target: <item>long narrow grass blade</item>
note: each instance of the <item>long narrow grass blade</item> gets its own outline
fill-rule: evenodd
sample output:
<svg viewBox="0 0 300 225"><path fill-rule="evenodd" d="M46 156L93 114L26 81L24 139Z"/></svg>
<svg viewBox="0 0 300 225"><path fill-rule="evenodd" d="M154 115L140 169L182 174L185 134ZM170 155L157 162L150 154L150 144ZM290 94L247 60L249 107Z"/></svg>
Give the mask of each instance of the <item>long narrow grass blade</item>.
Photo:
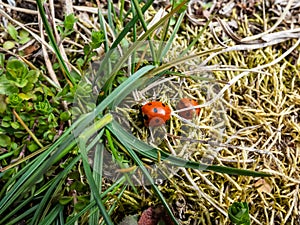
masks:
<svg viewBox="0 0 300 225"><path fill-rule="evenodd" d="M87 156L88 150L87 152L86 144L89 139L92 135L98 131L99 131L105 126L112 120L112 116L110 114L106 114L103 118L99 120L93 125L87 129L79 136L79 143L80 151L83 161L83 165L86 176L90 186L91 192L94 196L94 198L97 204L103 218L106 222L109 225L113 225L113 223L101 199L101 197L93 176L89 163L88 154Z"/></svg>
<svg viewBox="0 0 300 225"><path fill-rule="evenodd" d="M140 47L149 36L150 35L159 27L169 19L173 15L180 10L180 8L188 1L186 0L185 0L175 8L169 13L166 15L159 21L146 31L133 45L129 47L129 48L120 59L117 63L112 73L107 75L102 78L103 82L106 82L105 87L109 87L111 82L113 81L115 75L116 75L115 71L119 71L126 61L134 51ZM110 51L105 57L101 65L101 67L105 68L106 63L109 58L112 51Z"/></svg>
<svg viewBox="0 0 300 225"><path fill-rule="evenodd" d="M131 20L124 28L113 43L111 47L111 49L113 49L117 47L125 37L133 26L136 24L139 18L136 14ZM151 6L154 0L150 0L146 2L146 3L142 8L142 13L145 13L147 9ZM105 57L110 57L109 55ZM105 60L104 61L105 63Z"/></svg>
<svg viewBox="0 0 300 225"><path fill-rule="evenodd" d="M72 225L83 215L93 207L96 205L96 201L94 199L93 201L89 203L86 207L79 212L66 223L66 225ZM109 193L113 194L114 193L113 189L114 189L118 190L120 186L121 186L125 183L125 179L126 178L122 177L121 178L112 184L107 190L102 193L101 193L100 197L102 198L108 194Z"/></svg>
<svg viewBox="0 0 300 225"><path fill-rule="evenodd" d="M187 56L185 57L181 57L169 62L162 65L158 67L152 71L152 76L154 76L160 73L177 65L184 63L189 60L191 60L197 58L201 56L210 55L212 53L221 51L224 48L217 48L213 49L201 52L194 55Z"/></svg>
<svg viewBox="0 0 300 225"><path fill-rule="evenodd" d="M113 13L114 15L113 10L114 10L113 8L113 4L112 0L108 0L107 2L108 8L107 13L108 23L112 31L114 31L115 35L116 34L116 30L113 22Z"/></svg>
<svg viewBox="0 0 300 225"><path fill-rule="evenodd" d="M19 180L12 186L9 192L7 192L5 196L1 199L0 204L0 214L3 214L14 201L27 189L32 186L34 182L40 178L43 174L53 163L57 158L61 152L67 148L70 143L74 140L74 136L69 134L77 125L81 123L85 116L83 117L79 119L66 131L64 133L52 146L40 155L37 158L34 162L28 166L24 167L23 171L22 176L17 175L15 176L19 176ZM53 155L48 159L49 155L54 152L57 148L57 155Z"/></svg>
<svg viewBox="0 0 300 225"><path fill-rule="evenodd" d="M146 22L145 22L143 14L141 9L137 0L132 0L133 3L140 21L145 32L147 32L148 29L147 26ZM157 58L153 44L150 38L150 36L147 37L147 38L149 41L150 48L152 56L153 61L156 66L158 62L157 63Z"/></svg>
<svg viewBox="0 0 300 225"><path fill-rule="evenodd" d="M51 211L43 221L39 222L39 225L52 225L54 223L55 219L57 219L59 215L63 209L65 207L61 206L63 205L57 204Z"/></svg>
<svg viewBox="0 0 300 225"><path fill-rule="evenodd" d="M83 165L86 176L90 186L91 192L94 196L95 200L103 218L108 225L113 225L113 223L109 215L108 214L106 209L101 199L101 197L97 188L97 186L93 177L89 163L87 153L85 147L85 143L86 141L84 139L80 138L79 146L80 146L81 153L83 160Z"/></svg>
<svg viewBox="0 0 300 225"><path fill-rule="evenodd" d="M185 13L181 13L178 19L177 20L176 24L171 35L168 39L165 46L164 47L163 49L162 46L158 49L162 49L162 50L161 54L158 55L160 55L159 59L162 59L167 53L169 51L176 36L177 32L179 29L181 25L183 19L185 15ZM161 45L164 43L163 41ZM168 30L167 28L166 30Z"/></svg>
<svg viewBox="0 0 300 225"><path fill-rule="evenodd" d="M93 177L99 193L103 192L102 191L102 178L103 170L102 172L103 166L103 158L104 146L103 144L98 142L98 143L95 147L94 159L93 168ZM90 214L89 219L89 224L98 224L99 220L99 209L96 207L94 207ZM90 198L91 203L94 199L94 195L91 195Z"/></svg>
<svg viewBox="0 0 300 225"><path fill-rule="evenodd" d="M19 210L23 209L28 203L29 205L29 202L33 200L33 196L30 197L23 201L18 204L16 208L15 208L4 217L0 220L0 224L5 224L9 222L7 220L15 216ZM17 222L19 221L15 221L14 225ZM21 219L24 217L19 218ZM16 217L14 220L17 219ZM32 212L34 211L29 211ZM12 221L11 219L10 222ZM22 214L24 214L23 212ZM27 214L26 215L27 217Z"/></svg>
<svg viewBox="0 0 300 225"><path fill-rule="evenodd" d="M105 20L102 14L100 9L98 9L98 17L101 30L103 31L105 40L104 45L105 52L108 52L109 50L109 40L107 34L107 30L105 24Z"/></svg>
<svg viewBox="0 0 300 225"><path fill-rule="evenodd" d="M272 176L266 173L240 169L229 167L223 166L209 165L191 161L186 160L169 154L153 147L141 141L128 132L120 125L115 121L107 126L116 137L120 140L126 141L126 142L131 148L135 150L140 154L146 157L155 161L159 158L163 161L165 161L170 164L176 166L201 170L208 170L223 173L234 175L242 175L260 177Z"/></svg>
<svg viewBox="0 0 300 225"><path fill-rule="evenodd" d="M70 162L68 166L64 168L64 170L57 175L56 176L50 187L49 187L47 191L44 195L42 199L38 205L39 205L39 208L36 210L31 222L31 224L39 224L39 218L45 210L45 206L49 201L50 200L53 194L54 189L58 188L61 185L57 185L61 182L64 182L63 178L65 178L69 172L80 159L80 156L77 156Z"/></svg>
<svg viewBox="0 0 300 225"><path fill-rule="evenodd" d="M21 212L23 213L19 216L10 220L10 221L4 224L8 225L15 225L19 223L17 222L19 222L24 218L25 218L34 212L37 208L37 206L32 206L34 207L29 207L29 209L24 212ZM5 223L0 223L3 224Z"/></svg>
<svg viewBox="0 0 300 225"><path fill-rule="evenodd" d="M66 74L68 78L72 83L74 85L75 85L75 81L73 77L72 77L68 68L65 63L57 45L51 28L47 19L45 13L41 0L37 0L36 2L42 19L44 25L51 44L58 59L59 63L62 68L62 71Z"/></svg>
<svg viewBox="0 0 300 225"><path fill-rule="evenodd" d="M132 158L142 171L145 176L149 182L150 182L151 186L158 197L161 201L163 205L167 211L174 223L174 224L179 225L170 208L164 197L154 182L151 176L145 167L143 163L140 159L128 144L128 140L124 139L120 136L116 136L118 139L126 149L131 156ZM115 132L114 135L117 135ZM112 132L113 134L113 131Z"/></svg>
<svg viewBox="0 0 300 225"><path fill-rule="evenodd" d="M109 95L109 98L106 98L96 107L95 112L96 115L102 114L103 110L106 108L115 101L114 105L115 104L121 101L131 92L143 83L138 80L143 76L149 71L155 67L151 65L149 65L144 67L139 70L120 85Z"/></svg>
<svg viewBox="0 0 300 225"><path fill-rule="evenodd" d="M79 218L90 210L92 210L92 208L96 205L96 201L94 199L94 201L89 203L86 207L79 212L67 222L66 223L65 225L71 225L78 224L78 222L76 222Z"/></svg>
<svg viewBox="0 0 300 225"><path fill-rule="evenodd" d="M136 51L133 51L131 57L131 73L133 74L135 72L136 62ZM137 39L137 24L135 23L132 28L132 39L133 43L135 43ZM134 7L134 6L131 7L132 11L132 17L135 17L136 15L136 11ZM133 4L131 0L131 5Z"/></svg>
<svg viewBox="0 0 300 225"><path fill-rule="evenodd" d="M112 154L114 158L118 164L118 165L121 169L125 169L129 167L128 163L124 163L122 157L119 156L117 151L114 145L113 140L109 131L106 128L106 136L108 144L112 152ZM135 187L133 183L127 173L125 173L124 176L125 177L127 181L130 185L135 193L138 194L138 192Z"/></svg>

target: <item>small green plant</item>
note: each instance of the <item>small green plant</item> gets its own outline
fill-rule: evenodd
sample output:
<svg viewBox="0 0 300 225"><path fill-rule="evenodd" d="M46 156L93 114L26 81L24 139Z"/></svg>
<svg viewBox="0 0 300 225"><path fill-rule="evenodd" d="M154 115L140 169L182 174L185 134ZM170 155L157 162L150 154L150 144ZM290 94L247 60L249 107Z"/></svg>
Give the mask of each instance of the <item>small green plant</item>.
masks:
<svg viewBox="0 0 300 225"><path fill-rule="evenodd" d="M77 59L76 63L78 67L82 70L84 70L87 65L92 59L93 56L97 55L97 53L93 51L101 46L100 45L105 41L105 40L103 31L92 31L91 38L91 43L85 45L83 50L84 52L84 57L82 58Z"/></svg>
<svg viewBox="0 0 300 225"><path fill-rule="evenodd" d="M25 44L29 41L31 40L28 32L22 29L18 30L11 24L8 24L7 27L7 31L12 39L13 40L8 40L4 42L3 47L3 48L8 50L14 48L16 44L21 44L21 45Z"/></svg>
<svg viewBox="0 0 300 225"><path fill-rule="evenodd" d="M31 69L22 61L15 58L10 58L6 61L2 56L3 60L1 60L0 91L0 107L1 121L0 125L1 143L1 147L5 147L5 154L0 156L1 167L7 165L7 161L13 160L14 161L21 157L25 148L30 152L34 152L54 139L60 122L63 123L70 116L68 111L63 112L59 117L59 97L55 96L56 89L43 84L44 79L39 70L35 69Z"/></svg>
<svg viewBox="0 0 300 225"><path fill-rule="evenodd" d="M235 202L229 207L228 211L228 215L232 223L238 225L250 225L250 220L248 203L246 202Z"/></svg>
<svg viewBox="0 0 300 225"><path fill-rule="evenodd" d="M73 15L75 14L70 14L66 16L65 16L64 20L63 25L58 26L57 28L59 31L61 36L60 37L62 41L65 37L66 37L70 35L74 32L74 27L75 23L79 20Z"/></svg>

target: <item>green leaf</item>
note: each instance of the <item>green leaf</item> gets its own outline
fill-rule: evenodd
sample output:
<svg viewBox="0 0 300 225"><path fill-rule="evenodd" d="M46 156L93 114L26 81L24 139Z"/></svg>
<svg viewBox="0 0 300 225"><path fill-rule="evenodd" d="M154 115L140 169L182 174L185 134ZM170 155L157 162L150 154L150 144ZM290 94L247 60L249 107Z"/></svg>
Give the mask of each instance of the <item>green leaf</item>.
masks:
<svg viewBox="0 0 300 225"><path fill-rule="evenodd" d="M28 82L28 69L25 63L16 59L12 59L7 62L6 69L6 76L8 80L18 87L24 87Z"/></svg>
<svg viewBox="0 0 300 225"><path fill-rule="evenodd" d="M11 83L5 76L0 76L0 94L9 96L10 95L14 93L18 93L18 88Z"/></svg>
<svg viewBox="0 0 300 225"><path fill-rule="evenodd" d="M19 40L20 45L21 44L25 44L31 40L31 38L29 37L25 37Z"/></svg>
<svg viewBox="0 0 300 225"><path fill-rule="evenodd" d="M232 223L239 225L250 225L250 220L248 204L247 202L235 202L229 207L228 214L228 215Z"/></svg>
<svg viewBox="0 0 300 225"><path fill-rule="evenodd" d="M20 125L18 122L11 122L11 124L10 124L12 128L17 129L21 126Z"/></svg>
<svg viewBox="0 0 300 225"><path fill-rule="evenodd" d="M79 202L76 203L74 207L75 207L76 211L80 211L87 206L87 203L79 201Z"/></svg>
<svg viewBox="0 0 300 225"><path fill-rule="evenodd" d="M35 142L31 142L27 147L30 152L33 152L39 149L40 148Z"/></svg>
<svg viewBox="0 0 300 225"><path fill-rule="evenodd" d="M11 107L16 108L17 108L22 105L23 99L16 93L13 94L8 97L8 102Z"/></svg>
<svg viewBox="0 0 300 225"><path fill-rule="evenodd" d="M72 114L68 111L66 111L60 114L60 118L62 121L66 121L70 119L71 115Z"/></svg>
<svg viewBox="0 0 300 225"><path fill-rule="evenodd" d="M37 82L38 80L39 74L40 76L40 71L36 70L30 70L27 75L28 79L28 82L33 83Z"/></svg>
<svg viewBox="0 0 300 225"><path fill-rule="evenodd" d="M15 42L11 41L5 41L3 45L3 48L7 50L9 50L15 47Z"/></svg>
<svg viewBox="0 0 300 225"><path fill-rule="evenodd" d="M7 105L5 101L5 95L1 95L0 93L0 113L4 113L7 107Z"/></svg>
<svg viewBox="0 0 300 225"><path fill-rule="evenodd" d="M3 147L8 147L11 143L11 138L8 136L4 134L0 134L0 146Z"/></svg>
<svg viewBox="0 0 300 225"><path fill-rule="evenodd" d="M27 83L22 89L23 92L26 93L32 91L34 87L34 84L30 83Z"/></svg>
<svg viewBox="0 0 300 225"><path fill-rule="evenodd" d="M59 199L59 203L62 205L66 205L73 200L73 197L68 196L64 196Z"/></svg>
<svg viewBox="0 0 300 225"><path fill-rule="evenodd" d="M34 104L34 108L38 111L44 114L48 114L52 112L53 110L53 109L50 104L48 100L44 100L46 101L36 103Z"/></svg>
<svg viewBox="0 0 300 225"><path fill-rule="evenodd" d="M19 37L22 39L29 37L29 32L27 32L27 31L22 29L22 30L19 31Z"/></svg>
<svg viewBox="0 0 300 225"><path fill-rule="evenodd" d="M5 54L1 53L0 54L0 68L3 69L4 68Z"/></svg>
<svg viewBox="0 0 300 225"><path fill-rule="evenodd" d="M77 19L74 15L73 13L68 15L67 15L64 20L64 26L66 30L72 30L74 26L74 25L77 21Z"/></svg>
<svg viewBox="0 0 300 225"><path fill-rule="evenodd" d="M20 93L18 96L23 100L28 100L33 98L36 96L34 94L28 93L24 94L26 93Z"/></svg>
<svg viewBox="0 0 300 225"><path fill-rule="evenodd" d="M105 37L103 32L101 31L92 31L92 40L91 45L92 49L94 49L99 48L101 44L105 41Z"/></svg>
<svg viewBox="0 0 300 225"><path fill-rule="evenodd" d="M78 58L76 61L76 65L80 68L84 65L84 60L82 58Z"/></svg>
<svg viewBox="0 0 300 225"><path fill-rule="evenodd" d="M18 33L16 29L13 25L9 24L8 23L7 30L8 32L12 38L13 39L16 41L18 41Z"/></svg>
<svg viewBox="0 0 300 225"><path fill-rule="evenodd" d="M90 52L91 48L90 45L84 45L84 46L83 50L85 55L86 55Z"/></svg>

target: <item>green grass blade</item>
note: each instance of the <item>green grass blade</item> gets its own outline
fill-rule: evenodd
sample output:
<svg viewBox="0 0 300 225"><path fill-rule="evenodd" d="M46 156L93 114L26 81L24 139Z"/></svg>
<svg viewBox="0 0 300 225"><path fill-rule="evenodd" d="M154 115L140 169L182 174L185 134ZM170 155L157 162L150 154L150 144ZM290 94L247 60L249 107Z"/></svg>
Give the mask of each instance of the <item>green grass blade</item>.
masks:
<svg viewBox="0 0 300 225"><path fill-rule="evenodd" d="M181 13L177 21L173 31L171 35L168 39L164 48L162 48L162 46L158 49L163 49L161 54L160 55L159 59L161 59L162 61L162 59L167 53L172 45L172 44L181 25L183 19L185 15L185 13ZM161 43L161 44L162 45L164 42Z"/></svg>
<svg viewBox="0 0 300 225"><path fill-rule="evenodd" d="M136 14L131 20L124 28L113 43L111 47L111 49L113 49L117 47L125 37L133 26L138 22L139 17ZM151 6L154 0L150 0L141 8L142 13L145 13L147 9ZM108 57L110 57L110 55L105 56ZM105 59L104 62L106 61Z"/></svg>
<svg viewBox="0 0 300 225"><path fill-rule="evenodd" d="M67 130L63 134L51 147L44 152L39 155L34 162L28 166L26 166L26 170L22 170L22 176L16 175L20 177L18 181L17 181L0 201L0 214L3 214L20 195L29 187L33 185L35 181L39 179L43 174L51 165L56 160L57 162L57 157L52 156L51 160L47 159L51 153L57 149L58 154L62 152L73 139L74 141L74 136L70 132L87 117L85 115L79 119Z"/></svg>
<svg viewBox="0 0 300 225"><path fill-rule="evenodd" d="M109 98L105 98L95 109L94 113L97 115L102 114L103 110L107 108L108 106L114 102L114 105L118 104L121 101L132 91L138 87L142 83L138 80L143 76L149 71L155 67L151 65L150 65L143 67L117 87L109 96Z"/></svg>
<svg viewBox="0 0 300 225"><path fill-rule="evenodd" d="M53 191L61 186L62 185L57 185L61 182L65 182L64 181L63 179L67 176L69 172L80 159L80 156L77 156L69 163L67 167L63 168L65 169L57 175L56 176L53 181L51 185L48 189L46 193L44 195L42 199L38 205L39 205L39 207L36 211L32 219L31 224L39 224L39 218L45 211L45 206L50 200L53 195Z"/></svg>
<svg viewBox="0 0 300 225"><path fill-rule="evenodd" d="M143 13L141 9L137 0L132 0L133 3L140 21L145 32L147 32L148 28L147 29L147 25L144 19ZM149 41L150 48L152 56L153 61L156 66L158 62L157 63L157 58L153 44L151 41L150 36L147 37L147 38Z"/></svg>
<svg viewBox="0 0 300 225"><path fill-rule="evenodd" d="M32 196L27 199L22 201L18 204L16 208L15 208L4 217L0 220L0 224L5 224L4 222L8 223L7 220L15 216L19 210L23 209L28 203L29 205L29 203L34 197ZM24 213L26 212L22 213L22 216ZM24 217L19 218L21 219Z"/></svg>
<svg viewBox="0 0 300 225"><path fill-rule="evenodd" d="M102 178L103 170L102 172L103 166L103 158L104 146L102 143L98 143L95 147L94 161L93 168L93 177L99 193L103 192L102 191ZM97 224L99 221L99 209L96 207L94 207L90 214L89 219L89 224ZM90 201L91 203L94 199L94 195L91 195L90 197Z"/></svg>
<svg viewBox="0 0 300 225"><path fill-rule="evenodd" d="M174 60L164 64L158 67L152 71L152 76L156 75L177 65L179 65L186 62L186 61L191 60L197 58L201 56L210 55L212 53L217 52L222 50L224 48L215 48L210 50L204 51L194 55L183 57L178 58Z"/></svg>
<svg viewBox="0 0 300 225"><path fill-rule="evenodd" d="M109 208L108 213L110 216L111 214L114 210L118 203L118 201L115 201L113 205ZM126 186L124 186L121 190L119 195L118 195L117 199L120 200L126 189ZM104 225L104 221L101 221L103 222L99 225Z"/></svg>
<svg viewBox="0 0 300 225"><path fill-rule="evenodd" d="M177 166L196 169L201 170L208 170L223 173L234 175L242 175L258 177L263 177L270 176L270 174L248 170L239 169L230 167L223 166L209 165L196 162L190 161L176 157L153 147L141 141L128 132L120 125L114 120L110 125L107 126L111 131L119 140L121 139L126 141L130 147L137 151L140 154L148 158L157 161L159 157L162 161L166 160L166 162L172 165Z"/></svg>
<svg viewBox="0 0 300 225"><path fill-rule="evenodd" d="M88 140L93 134L99 130L100 130L110 122L111 122L112 118L111 114L106 114L103 118L98 121L84 132L79 136L79 142L80 152L82 157L84 170L88 181L90 186L91 192L94 196L96 202L103 218L106 222L109 225L113 225L112 221L106 210L106 209L101 199L101 197L92 173L90 167L87 153L86 144Z"/></svg>
<svg viewBox="0 0 300 225"><path fill-rule="evenodd" d="M56 219L57 219L59 215L64 208L65 207L59 204L57 204L51 211L43 221L39 222L39 225L52 225L55 220Z"/></svg>
<svg viewBox="0 0 300 225"><path fill-rule="evenodd" d="M98 16L100 27L104 34L105 39L104 46L105 52L108 52L109 50L109 40L107 34L107 30L105 24L105 20L101 12L101 9L98 9Z"/></svg>
<svg viewBox="0 0 300 225"><path fill-rule="evenodd" d="M24 218L25 218L31 214L36 210L38 206L31 206L33 207L29 207L29 209L24 212L20 215L18 217L14 218L8 222L4 224L9 225L14 225L19 223L17 222L19 222ZM1 224L3 224L2 222Z"/></svg>
<svg viewBox="0 0 300 225"><path fill-rule="evenodd" d="M72 217L69 221L64 224L66 225L71 225L78 224L77 220L83 215L93 208L96 204L96 202L94 201L92 202L90 202L86 207L76 214L76 216Z"/></svg>
<svg viewBox="0 0 300 225"><path fill-rule="evenodd" d="M101 197L97 188L97 186L93 177L90 166L88 161L88 157L86 153L85 145L85 141L80 141L79 145L80 145L81 154L83 159L83 165L86 176L90 186L91 192L94 196L96 202L103 218L108 225L113 225L113 223L110 217L107 212L105 207L101 199Z"/></svg>
<svg viewBox="0 0 300 225"><path fill-rule="evenodd" d="M71 75L69 70L65 63L58 47L55 40L52 30L50 26L44 10L41 0L36 0L37 5L43 22L45 29L49 38L51 44L58 59L59 63L62 68L62 70L67 76L74 86L76 84L75 81L75 80Z"/></svg>
<svg viewBox="0 0 300 225"><path fill-rule="evenodd" d="M129 168L129 167L128 163L124 163L122 157L120 157L118 153L116 148L115 148L113 140L109 131L109 130L106 129L106 136L108 144L109 148L110 147L112 154L114 158L117 162L119 167L122 169ZM135 187L127 173L123 173L125 174L123 175L126 179L129 184L132 188L135 193L138 194L138 192Z"/></svg>
<svg viewBox="0 0 300 225"><path fill-rule="evenodd" d="M116 74L116 71L119 71L122 67L126 61L131 55L134 51L138 49L151 34L165 22L174 14L181 9L181 7L188 1L186 0L185 0L164 17L145 32L133 45L129 47L129 48L120 59L117 63L115 67L113 72L110 74L105 75L102 79L106 84L104 85L105 89L109 89L114 78ZM105 68L104 64L105 65L106 65L109 58L113 51L110 51L105 57L100 67Z"/></svg>
<svg viewBox="0 0 300 225"><path fill-rule="evenodd" d="M107 13L108 23L111 29L114 33L116 36L116 31L113 21L113 2L110 0L108 0L107 3L108 8Z"/></svg>
<svg viewBox="0 0 300 225"><path fill-rule="evenodd" d="M0 199L2 199L4 194L5 194L5 192L8 188L8 186L13 185L11 184L16 183L16 180L22 176L23 176L23 175L27 170L28 172L28 168L30 168L30 166L37 160L35 159L34 159L30 162L19 171L5 183L4 187L1 188L0 197ZM3 175L8 171L5 171L0 174ZM13 168L9 169L11 170L15 169Z"/></svg>
<svg viewBox="0 0 300 225"><path fill-rule="evenodd" d="M66 223L66 225L74 225L75 222L83 215L88 211L92 209L96 204L96 202L94 199L93 201L89 203L86 207L79 212ZM118 190L120 186L122 186L125 182L125 181L124 177L122 177L119 179L110 186L107 190L102 193L101 193L100 197L103 198L105 196L109 193L114 193L113 189Z"/></svg>
<svg viewBox="0 0 300 225"><path fill-rule="evenodd" d="M118 138L118 139L126 149L132 158L142 171L145 176L150 183L151 186L158 197L159 198L175 224L178 225L178 223L171 210L169 206L164 197L158 188L155 184L151 176L145 167L143 163L137 155L128 144L128 140L124 139L120 136L114 136ZM114 135L118 135L118 134L113 132L113 130L111 130Z"/></svg>

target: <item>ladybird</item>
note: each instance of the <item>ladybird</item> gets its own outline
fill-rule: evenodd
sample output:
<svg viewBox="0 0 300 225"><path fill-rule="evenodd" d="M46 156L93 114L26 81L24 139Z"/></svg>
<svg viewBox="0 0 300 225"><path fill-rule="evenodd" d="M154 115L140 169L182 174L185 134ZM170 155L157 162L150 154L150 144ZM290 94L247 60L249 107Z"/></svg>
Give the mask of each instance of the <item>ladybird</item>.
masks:
<svg viewBox="0 0 300 225"><path fill-rule="evenodd" d="M192 107L198 105L198 102L192 99L186 98L182 98L178 103L176 106L176 109L179 110ZM188 120L191 120L193 118L194 114L199 115L200 113L200 108L195 108L197 109L192 109L184 111L178 113L179 115L180 116Z"/></svg>
<svg viewBox="0 0 300 225"><path fill-rule="evenodd" d="M155 127L160 126L164 124L169 120L171 115L171 111L170 107L163 103L158 101L154 101L152 102L146 103L146 104L142 106L141 110L143 115L144 122L147 127Z"/></svg>

